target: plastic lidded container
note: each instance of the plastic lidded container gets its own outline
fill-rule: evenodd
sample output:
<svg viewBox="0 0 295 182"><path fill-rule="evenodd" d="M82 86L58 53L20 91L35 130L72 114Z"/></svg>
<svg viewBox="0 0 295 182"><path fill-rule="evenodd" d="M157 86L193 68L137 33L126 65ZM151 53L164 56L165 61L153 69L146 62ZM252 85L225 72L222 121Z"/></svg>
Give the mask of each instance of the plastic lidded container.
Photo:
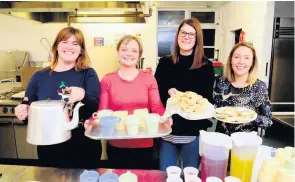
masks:
<svg viewBox="0 0 295 182"><path fill-rule="evenodd" d="M110 136L114 134L116 125L116 122L117 124L120 120L120 118L115 116L102 116L104 117L100 117L100 121L99 123L100 127L100 131L102 134L102 135L106 136Z"/></svg>
<svg viewBox="0 0 295 182"><path fill-rule="evenodd" d="M91 170L84 170L82 174L80 176L80 182L99 182L99 173L97 171Z"/></svg>
<svg viewBox="0 0 295 182"><path fill-rule="evenodd" d="M242 182L239 178L231 176L229 176L225 178L224 181L225 182Z"/></svg>
<svg viewBox="0 0 295 182"><path fill-rule="evenodd" d="M127 172L119 176L119 182L138 182L138 180L137 176L133 173L132 173L129 171L127 171Z"/></svg>
<svg viewBox="0 0 295 182"><path fill-rule="evenodd" d="M104 173L104 174L100 176L99 181L100 182L118 182L118 175L114 173L108 172Z"/></svg>
<svg viewBox="0 0 295 182"><path fill-rule="evenodd" d="M169 168L168 166L166 170L167 174L167 177L170 179L175 179L175 180L179 178L180 178L181 173L181 169L179 167L175 166L169 166Z"/></svg>
<svg viewBox="0 0 295 182"><path fill-rule="evenodd" d="M206 182L223 182L220 178L216 177L211 177L213 176L206 178Z"/></svg>

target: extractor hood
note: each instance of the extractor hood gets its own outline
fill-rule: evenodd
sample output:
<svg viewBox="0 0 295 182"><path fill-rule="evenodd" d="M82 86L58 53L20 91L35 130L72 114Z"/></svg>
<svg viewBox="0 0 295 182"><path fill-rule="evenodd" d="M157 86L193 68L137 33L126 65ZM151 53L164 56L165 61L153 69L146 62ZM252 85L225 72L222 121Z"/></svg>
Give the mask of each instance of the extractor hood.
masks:
<svg viewBox="0 0 295 182"><path fill-rule="evenodd" d="M62 1L58 2L54 1L54 2L19 1L15 2L9 1L0 1L0 13L18 17L25 19L34 20L43 23L50 23L54 22L56 23L67 22L69 26L72 23L145 23L145 18L152 16L152 8L148 7L147 2L133 1L103 1L95 2L91 1L87 2L83 1L71 2L64 2Z"/></svg>

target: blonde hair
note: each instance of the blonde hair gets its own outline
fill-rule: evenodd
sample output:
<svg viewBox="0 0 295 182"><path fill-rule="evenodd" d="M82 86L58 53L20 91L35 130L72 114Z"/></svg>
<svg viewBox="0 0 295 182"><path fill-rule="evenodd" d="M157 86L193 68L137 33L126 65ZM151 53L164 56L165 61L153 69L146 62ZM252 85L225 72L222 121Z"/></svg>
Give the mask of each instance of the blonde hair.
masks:
<svg viewBox="0 0 295 182"><path fill-rule="evenodd" d="M58 52L57 47L58 49L58 44L62 41L64 41L68 39L72 36L75 36L79 45L81 46L81 52L76 61L75 68L76 71L80 71L89 68L91 65L90 61L89 56L86 50L85 40L83 34L81 30L71 27L65 27L67 28L63 28L57 35L53 44L52 49L53 56L51 61L51 65L50 66L52 72L56 66L58 62Z"/></svg>
<svg viewBox="0 0 295 182"><path fill-rule="evenodd" d="M175 37L174 44L174 48L172 56L173 63L176 64L178 61L180 52L180 48L178 42L178 38L179 32L183 25L186 24L192 27L196 30L196 37L195 44L193 48L194 57L193 62L191 66L191 69L200 67L203 65L202 58L204 57L203 38L203 32L199 21L195 18L190 18L182 21L178 28L177 33Z"/></svg>
<svg viewBox="0 0 295 182"><path fill-rule="evenodd" d="M247 81L247 83L251 85L251 84L255 83L258 77L258 62L255 48L250 44L245 42L240 42L242 43L237 43L232 49L228 57L225 70L225 75L227 79L231 82L234 82L235 80L234 72L232 68L232 58L234 53L236 49L243 46L249 48L252 52L253 56L253 60L252 65L249 71L249 75Z"/></svg>
<svg viewBox="0 0 295 182"><path fill-rule="evenodd" d="M139 39L134 36L130 35L126 35L122 37L121 38L118 42L117 45L116 50L119 51L120 47L122 44L123 43L128 44L131 40L135 40L137 43L139 47L139 58L141 57L143 52L143 48L142 44Z"/></svg>

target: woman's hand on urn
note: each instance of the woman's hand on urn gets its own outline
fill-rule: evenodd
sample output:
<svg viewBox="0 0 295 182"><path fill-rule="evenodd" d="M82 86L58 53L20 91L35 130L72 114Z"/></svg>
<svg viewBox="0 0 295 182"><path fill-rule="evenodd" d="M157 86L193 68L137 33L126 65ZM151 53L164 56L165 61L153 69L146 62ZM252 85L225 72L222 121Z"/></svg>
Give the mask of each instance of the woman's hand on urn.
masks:
<svg viewBox="0 0 295 182"><path fill-rule="evenodd" d="M83 88L77 87L66 87L66 91L70 93L70 95L68 103L73 103L81 101L85 96L85 90Z"/></svg>
<svg viewBox="0 0 295 182"><path fill-rule="evenodd" d="M28 116L29 109L29 105L27 104L19 104L19 105L15 107L15 113L16 117L20 120L25 120ZM28 98L26 97L22 100L27 101L28 101Z"/></svg>

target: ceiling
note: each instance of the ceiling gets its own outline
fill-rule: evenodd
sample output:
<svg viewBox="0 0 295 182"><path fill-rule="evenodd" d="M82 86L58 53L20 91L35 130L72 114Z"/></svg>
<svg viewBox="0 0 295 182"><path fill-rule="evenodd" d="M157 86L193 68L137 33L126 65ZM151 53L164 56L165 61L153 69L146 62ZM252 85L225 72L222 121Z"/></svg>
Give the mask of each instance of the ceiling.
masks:
<svg viewBox="0 0 295 182"><path fill-rule="evenodd" d="M182 8L196 8L200 7L205 8L219 7L228 2L222 1L0 1L0 13L18 17L25 19L34 20L42 23L63 22L67 22L69 26L72 23L145 23L147 18L151 16L153 12L151 7L154 6L161 8L173 8L177 9Z"/></svg>
<svg viewBox="0 0 295 182"><path fill-rule="evenodd" d="M6 2L0 1L0 13L2 13L27 19L38 21L43 23L56 22L66 22L70 23L75 22L84 23L104 21L104 23L116 23L116 19L120 23L145 23L145 17L149 17L152 12L148 10L145 14L143 11L145 8L145 3L138 1L99 1L95 2L91 1L87 1L67 2L63 1L55 2L33 1L28 1Z"/></svg>

